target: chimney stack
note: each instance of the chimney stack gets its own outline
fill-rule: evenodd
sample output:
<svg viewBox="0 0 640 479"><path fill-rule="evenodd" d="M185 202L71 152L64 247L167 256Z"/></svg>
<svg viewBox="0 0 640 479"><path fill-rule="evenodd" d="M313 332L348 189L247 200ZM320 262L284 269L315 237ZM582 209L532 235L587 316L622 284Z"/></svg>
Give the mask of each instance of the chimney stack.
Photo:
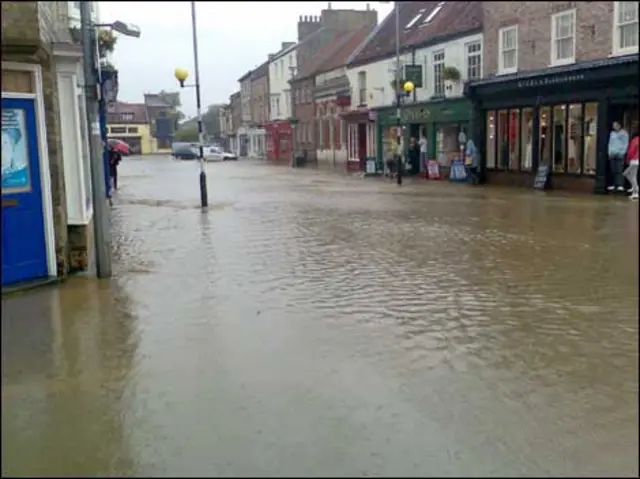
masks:
<svg viewBox="0 0 640 479"><path fill-rule="evenodd" d="M328 2L328 4L327 9L330 10L332 9L332 5L331 2Z"/></svg>

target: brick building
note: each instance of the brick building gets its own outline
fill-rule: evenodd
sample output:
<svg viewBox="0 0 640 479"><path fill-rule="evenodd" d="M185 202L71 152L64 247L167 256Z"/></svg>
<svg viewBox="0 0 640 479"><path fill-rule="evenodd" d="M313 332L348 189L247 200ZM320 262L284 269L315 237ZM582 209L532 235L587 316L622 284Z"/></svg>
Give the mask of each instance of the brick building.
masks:
<svg viewBox="0 0 640 479"><path fill-rule="evenodd" d="M269 64L268 61L253 70L250 75L250 102L251 120L248 133L248 157L264 157L266 152L265 126L269 119Z"/></svg>
<svg viewBox="0 0 640 479"><path fill-rule="evenodd" d="M290 80L291 88L292 116L297 122L296 130L294 136L294 149L306 151L308 160L316 161L316 144L315 111L313 92L315 85L314 68L307 65L311 62L317 62L316 56L323 48L336 40L345 32L353 32L365 27L374 28L377 24L377 12L370 9L368 3L366 10L333 10L330 3L328 8L321 11L321 16L301 16L298 25L298 45L296 49L297 65L296 75Z"/></svg>
<svg viewBox="0 0 640 479"><path fill-rule="evenodd" d="M548 169L548 186L602 192L609 181L606 154L608 135L613 120L620 120L627 129L637 126L638 112L638 2L483 2L484 30L484 79L467 84L466 94L474 103L474 137L482 152L487 181L531 186L536 172Z"/></svg>

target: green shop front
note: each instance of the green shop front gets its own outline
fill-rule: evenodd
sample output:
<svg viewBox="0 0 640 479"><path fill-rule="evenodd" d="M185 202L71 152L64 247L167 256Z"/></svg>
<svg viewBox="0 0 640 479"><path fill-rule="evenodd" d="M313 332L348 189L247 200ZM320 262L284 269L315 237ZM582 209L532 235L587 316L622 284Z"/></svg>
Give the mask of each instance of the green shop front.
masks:
<svg viewBox="0 0 640 479"><path fill-rule="evenodd" d="M403 129L403 142L402 146L405 154L411 137L417 140L423 135L427 138L427 158L438 160L441 166L446 168L460 153L459 136L461 132L469 134L472 111L472 105L466 98L456 98L406 104L401 107L401 122ZM397 140L396 135L397 120L395 106L377 110L377 141L378 163L380 164L395 153Z"/></svg>

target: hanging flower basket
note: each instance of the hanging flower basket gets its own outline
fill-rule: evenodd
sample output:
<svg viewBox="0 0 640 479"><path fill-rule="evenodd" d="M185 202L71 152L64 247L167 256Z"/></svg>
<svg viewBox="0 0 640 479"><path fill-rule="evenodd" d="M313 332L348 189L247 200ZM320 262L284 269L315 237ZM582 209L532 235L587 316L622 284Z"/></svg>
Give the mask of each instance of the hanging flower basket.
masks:
<svg viewBox="0 0 640 479"><path fill-rule="evenodd" d="M443 79L446 80L454 82L460 81L461 77L461 73L460 72L457 68L450 66L446 66L443 70Z"/></svg>
<svg viewBox="0 0 640 479"><path fill-rule="evenodd" d="M98 32L98 48L100 57L105 57L114 51L117 38L111 30L103 29Z"/></svg>

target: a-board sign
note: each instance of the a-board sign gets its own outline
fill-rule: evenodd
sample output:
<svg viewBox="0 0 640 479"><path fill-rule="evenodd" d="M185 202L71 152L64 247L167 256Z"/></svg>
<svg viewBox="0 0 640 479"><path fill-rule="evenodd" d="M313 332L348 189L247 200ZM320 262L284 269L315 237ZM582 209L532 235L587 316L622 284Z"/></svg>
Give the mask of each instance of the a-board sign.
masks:
<svg viewBox="0 0 640 479"><path fill-rule="evenodd" d="M427 160L427 169L428 179L436 180L440 179L440 177L439 164L437 160Z"/></svg>
<svg viewBox="0 0 640 479"><path fill-rule="evenodd" d="M450 172L450 181L457 182L462 182L467 181L467 171L463 160L458 159L451 161Z"/></svg>
<svg viewBox="0 0 640 479"><path fill-rule="evenodd" d="M537 189L543 190L548 187L550 170L548 165L541 164L537 169L534 181L534 188Z"/></svg>

